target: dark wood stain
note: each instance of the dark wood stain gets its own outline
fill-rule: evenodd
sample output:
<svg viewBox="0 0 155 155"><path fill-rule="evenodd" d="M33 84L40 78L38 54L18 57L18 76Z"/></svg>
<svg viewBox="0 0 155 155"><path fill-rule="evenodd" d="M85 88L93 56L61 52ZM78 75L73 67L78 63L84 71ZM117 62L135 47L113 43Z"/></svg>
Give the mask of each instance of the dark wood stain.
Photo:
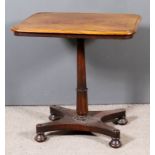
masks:
<svg viewBox="0 0 155 155"><path fill-rule="evenodd" d="M120 131L112 126L108 126L106 122L111 121L116 124L125 125L127 122L125 109L110 110L104 111L88 111L88 102L86 78L85 52L84 40L87 39L131 39L136 32L138 24L140 20L140 16L132 14L113 14L81 13L38 13L31 16L21 23L11 28L16 36L42 37L52 37L69 38L73 38L77 39L77 93L76 110L68 109L61 107L55 105L50 107L50 117L49 115L50 122L39 124L36 125L36 132L37 134L35 138L36 142L44 142L47 138L45 132L60 130L71 131L98 132L111 137L112 139L109 144L112 148L118 148L121 146L120 137Z"/></svg>

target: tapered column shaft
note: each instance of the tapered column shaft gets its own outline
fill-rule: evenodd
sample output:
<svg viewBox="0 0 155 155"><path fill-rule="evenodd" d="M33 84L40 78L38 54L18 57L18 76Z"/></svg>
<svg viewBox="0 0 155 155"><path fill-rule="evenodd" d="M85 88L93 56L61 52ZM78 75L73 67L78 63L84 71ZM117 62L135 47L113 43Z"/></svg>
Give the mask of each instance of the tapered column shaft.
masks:
<svg viewBox="0 0 155 155"><path fill-rule="evenodd" d="M77 39L77 109L76 107L77 114L82 116L87 115L88 111L88 104L87 93L86 78L86 74L85 57L84 40L85 39Z"/></svg>

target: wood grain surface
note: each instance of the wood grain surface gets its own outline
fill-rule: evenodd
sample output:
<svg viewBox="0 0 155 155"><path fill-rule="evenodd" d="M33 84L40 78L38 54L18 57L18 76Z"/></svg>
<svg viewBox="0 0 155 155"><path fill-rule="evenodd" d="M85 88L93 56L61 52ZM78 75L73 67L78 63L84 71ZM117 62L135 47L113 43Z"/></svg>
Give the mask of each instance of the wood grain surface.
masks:
<svg viewBox="0 0 155 155"><path fill-rule="evenodd" d="M12 27L11 30L15 32L15 34L20 33L26 34L27 33L45 34L70 35L96 35L105 36L125 36L132 35L136 32L138 24L140 20L141 19L139 15L131 14L120 14L98 13L65 13L43 12L39 12L41 13L36 13L31 16L22 22Z"/></svg>

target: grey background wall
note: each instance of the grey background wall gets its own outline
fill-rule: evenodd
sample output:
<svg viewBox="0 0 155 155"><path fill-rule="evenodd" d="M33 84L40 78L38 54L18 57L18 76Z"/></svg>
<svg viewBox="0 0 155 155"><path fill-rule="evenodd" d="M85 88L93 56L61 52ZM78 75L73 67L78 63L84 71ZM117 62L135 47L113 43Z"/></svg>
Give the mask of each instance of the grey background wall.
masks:
<svg viewBox="0 0 155 155"><path fill-rule="evenodd" d="M139 30L133 39L129 40L92 40L86 41L87 76L88 83L89 99L89 104L101 104L134 103L149 103L149 0L77 0L43 0L28 0L24 1L18 0L6 0L6 105L38 105L61 104L75 104L76 96L75 90L76 86L76 51L75 40L69 40L54 38L39 38L19 37L15 37L10 30L11 26L19 22L35 12L47 11L76 12L102 12L125 13L134 13L142 15L142 21Z"/></svg>

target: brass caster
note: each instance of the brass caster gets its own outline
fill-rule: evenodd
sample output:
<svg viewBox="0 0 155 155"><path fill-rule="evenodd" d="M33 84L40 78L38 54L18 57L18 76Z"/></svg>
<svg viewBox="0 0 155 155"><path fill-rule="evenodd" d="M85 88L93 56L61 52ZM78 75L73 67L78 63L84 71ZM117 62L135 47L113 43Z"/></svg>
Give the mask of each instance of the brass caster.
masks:
<svg viewBox="0 0 155 155"><path fill-rule="evenodd" d="M35 140L38 142L42 142L46 141L47 138L44 133L37 133L36 137L35 135Z"/></svg>
<svg viewBox="0 0 155 155"><path fill-rule="evenodd" d="M112 139L109 144L112 148L117 148L121 147L121 143L119 138L112 138Z"/></svg>
<svg viewBox="0 0 155 155"><path fill-rule="evenodd" d="M125 116L121 117L123 118L117 118L112 122L115 124L122 125L126 125L128 122Z"/></svg>
<svg viewBox="0 0 155 155"><path fill-rule="evenodd" d="M52 113L49 117L49 120L54 121L60 119L60 117L53 114Z"/></svg>

